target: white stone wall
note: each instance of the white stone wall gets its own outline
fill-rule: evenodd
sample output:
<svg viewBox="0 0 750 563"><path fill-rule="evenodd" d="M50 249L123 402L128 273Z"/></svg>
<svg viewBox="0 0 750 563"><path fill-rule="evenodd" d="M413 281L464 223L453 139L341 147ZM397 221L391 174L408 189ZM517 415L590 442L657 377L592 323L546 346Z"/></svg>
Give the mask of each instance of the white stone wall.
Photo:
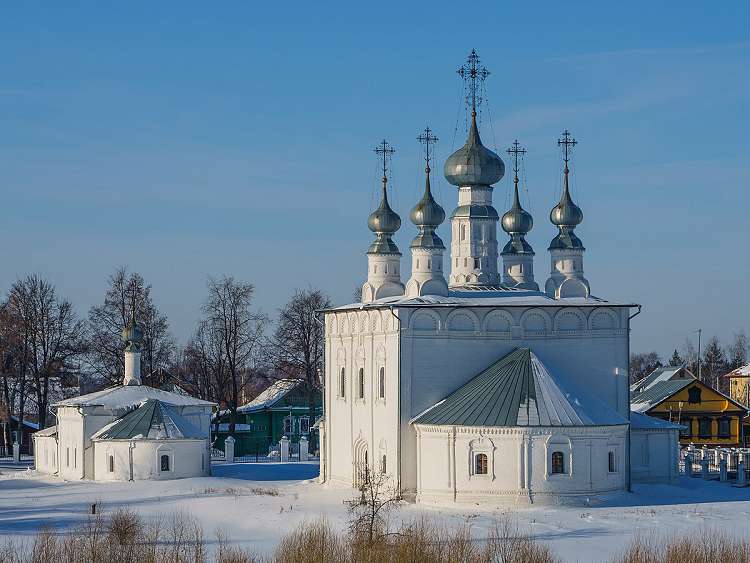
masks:
<svg viewBox="0 0 750 563"><path fill-rule="evenodd" d="M100 481L128 481L131 477L131 452L132 462L133 480L158 480L205 476L210 474L210 463L205 440L141 440L94 440L93 456L95 469L94 479ZM168 455L170 459L170 471L161 471L161 455ZM113 459L112 471L110 471L110 455Z"/></svg>
<svg viewBox="0 0 750 563"><path fill-rule="evenodd" d="M373 310L326 313L326 387L327 445L326 474L334 481L352 484L355 452L366 447L371 464L383 441L387 454L389 473L393 472L403 492L408 495L417 491L417 451L416 434L410 420L454 391L502 356L518 347L530 347L562 383L567 380L628 418L628 307L566 307L561 303L548 307L429 307ZM377 370L382 365L386 365L387 401L373 400ZM359 367L363 367L368 388L364 400L358 400L356 386ZM340 368L345 367L346 389L344 399L339 396Z"/></svg>
<svg viewBox="0 0 750 563"><path fill-rule="evenodd" d="M583 260L583 249L554 249L550 251L551 265L550 276L545 285L545 293L557 299L569 297L588 297L590 293L590 286L588 280L584 277Z"/></svg>
<svg viewBox="0 0 750 563"><path fill-rule="evenodd" d="M399 399L399 341L397 320L388 309L326 315L326 360L325 389L326 419L324 472L330 481L352 485L356 482L355 463L363 463L365 451L370 469L381 470L382 457L386 456L386 472L391 475L395 485L398 479L398 463L397 454ZM381 367L385 377L385 398L380 397L379 380ZM364 382L364 398L360 398L359 381L361 368ZM344 390L341 394L341 373L344 369Z"/></svg>
<svg viewBox="0 0 750 563"><path fill-rule="evenodd" d="M34 464L36 470L43 473L52 474L56 472L58 468L58 446L57 439L53 436L41 436L33 435L34 443Z"/></svg>
<svg viewBox="0 0 750 563"><path fill-rule="evenodd" d="M362 302L369 302L382 298L400 295L404 295L404 287L400 277L400 266L401 254L368 254L368 273L367 280L363 286L362 291Z"/></svg>
<svg viewBox="0 0 750 563"><path fill-rule="evenodd" d="M670 483L678 479L679 448L679 438L677 429L631 429L631 469L633 482L652 482Z"/></svg>
<svg viewBox="0 0 750 563"><path fill-rule="evenodd" d="M421 502L442 503L494 503L501 502L546 503L623 491L627 485L626 454L627 426L612 427L528 428L475 428L416 425L417 447L417 500ZM551 459L554 452L562 452L564 461L564 473L553 475ZM476 473L475 455L486 454L488 462L487 474ZM614 471L610 471L609 458L610 451L613 455Z"/></svg>

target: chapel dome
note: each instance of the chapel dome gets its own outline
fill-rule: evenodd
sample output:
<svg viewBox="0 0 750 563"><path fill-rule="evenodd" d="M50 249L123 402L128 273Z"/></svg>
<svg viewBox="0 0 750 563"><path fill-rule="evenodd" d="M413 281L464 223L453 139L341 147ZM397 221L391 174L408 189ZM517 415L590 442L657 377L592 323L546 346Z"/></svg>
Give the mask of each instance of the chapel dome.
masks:
<svg viewBox="0 0 750 563"><path fill-rule="evenodd" d="M583 220L583 212L572 200L566 185L564 189L560 202L550 211L550 221L557 226L568 226L573 227L579 225Z"/></svg>
<svg viewBox="0 0 750 563"><path fill-rule="evenodd" d="M502 217L501 223L503 230L507 233L527 234L533 227L533 219L531 215L521 207L516 188L514 198L514 202L510 210L505 213Z"/></svg>
<svg viewBox="0 0 750 563"><path fill-rule="evenodd" d="M368 228L372 231L376 233L393 234L398 231L401 225L401 221L400 217L396 212L392 210L388 202L386 194L384 190L382 199L378 208L369 215L368 222Z"/></svg>
<svg viewBox="0 0 750 563"><path fill-rule="evenodd" d="M411 222L417 226L426 226L437 227L445 220L445 211L434 199L431 193L429 175L426 182L426 188L423 196L411 211L410 216Z"/></svg>
<svg viewBox="0 0 750 563"><path fill-rule="evenodd" d="M449 183L456 186L481 185L491 185L497 182L504 176L505 168L503 160L495 153L484 146L479 135L475 116L473 116L468 138L466 144L451 155L447 160L444 167L444 176Z"/></svg>

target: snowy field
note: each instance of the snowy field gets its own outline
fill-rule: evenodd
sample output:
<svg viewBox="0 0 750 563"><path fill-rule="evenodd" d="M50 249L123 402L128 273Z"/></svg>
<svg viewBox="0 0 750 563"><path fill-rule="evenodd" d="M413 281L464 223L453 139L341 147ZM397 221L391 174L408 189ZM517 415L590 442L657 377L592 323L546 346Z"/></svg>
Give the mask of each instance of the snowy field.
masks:
<svg viewBox="0 0 750 563"><path fill-rule="evenodd" d="M234 543L261 553L270 552L281 536L302 522L324 515L336 526L345 527L347 516L343 501L354 496L351 490L321 486L317 482L318 467L316 463L215 464L213 477L157 482L120 483L67 482L10 465L0 465L0 540L30 536L42 525L50 525L61 530L86 518L90 505L96 502L106 511L123 505L149 518L181 511L189 513L202 523L210 542L216 529L223 530ZM722 483L683 478L677 486L636 486L634 494L621 495L601 507L549 507L480 509L475 507L451 509L406 505L393 514L393 521L410 520L425 515L444 524L469 523L477 536L483 535L490 527L493 515L512 513L519 523L538 540L551 546L557 556L567 561L605 561L620 552L636 532L682 533L697 529L718 528L746 536L750 531L750 489L738 489ZM270 496L256 489L276 489L279 496Z"/></svg>

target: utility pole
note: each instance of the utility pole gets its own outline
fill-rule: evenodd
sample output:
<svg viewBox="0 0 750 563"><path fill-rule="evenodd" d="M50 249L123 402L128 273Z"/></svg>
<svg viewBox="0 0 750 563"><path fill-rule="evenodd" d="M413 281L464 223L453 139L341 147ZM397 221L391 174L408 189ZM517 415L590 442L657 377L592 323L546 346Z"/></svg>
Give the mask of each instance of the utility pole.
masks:
<svg viewBox="0 0 750 563"><path fill-rule="evenodd" d="M699 328L695 331L698 335L698 350L697 354L698 370L698 380L702 382L701 372L702 374L701 363L702 365L701 356L701 341L702 329Z"/></svg>

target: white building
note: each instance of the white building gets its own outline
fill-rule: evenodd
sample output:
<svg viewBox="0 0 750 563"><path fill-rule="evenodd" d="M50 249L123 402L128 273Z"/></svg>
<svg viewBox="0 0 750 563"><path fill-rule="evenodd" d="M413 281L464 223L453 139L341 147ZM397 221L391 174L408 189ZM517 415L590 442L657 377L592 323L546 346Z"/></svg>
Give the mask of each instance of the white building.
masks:
<svg viewBox="0 0 750 563"><path fill-rule="evenodd" d="M481 144L473 98L471 124L466 144L447 159L444 177L458 188L458 206L452 214L450 273L444 275L442 253L445 247L435 231L446 216L431 194L429 180L429 151L425 194L410 215L419 232L412 243L412 274L404 289L399 275L401 254L391 238L400 226L400 219L387 203L386 182L376 221L370 218L370 227L379 237L368 252L368 277L361 302L325 310L325 419L321 427L321 481L357 486L365 476L364 470L385 472L404 496L424 502L557 502L579 498L591 499L628 489L632 480L672 480L677 470L677 425L656 424L639 418L636 437L639 453L636 470L631 470L630 441L636 433L630 422L628 371L630 321L639 306L592 296L583 268L584 246L573 230L584 220L582 210L573 202L569 185L569 150L575 143L567 132L559 142L564 148L563 185L559 202L549 216L558 230L549 247L552 270L541 293L533 274L534 252L523 237L534 226L530 214L521 208L516 179L513 205L501 221L509 238L499 262L496 231L499 215L492 205L493 184L501 180L505 167L500 157ZM478 77L478 58L472 52L467 75ZM388 263L388 278L372 266ZM650 455L642 448L659 448Z"/></svg>
<svg viewBox="0 0 750 563"><path fill-rule="evenodd" d="M210 475L210 422L213 403L142 385L140 377L140 347L143 333L136 323L132 322L123 334L126 341L124 385L61 401L52 405L58 424L35 434L35 466L38 471L58 475L64 479L119 480L168 479Z"/></svg>

